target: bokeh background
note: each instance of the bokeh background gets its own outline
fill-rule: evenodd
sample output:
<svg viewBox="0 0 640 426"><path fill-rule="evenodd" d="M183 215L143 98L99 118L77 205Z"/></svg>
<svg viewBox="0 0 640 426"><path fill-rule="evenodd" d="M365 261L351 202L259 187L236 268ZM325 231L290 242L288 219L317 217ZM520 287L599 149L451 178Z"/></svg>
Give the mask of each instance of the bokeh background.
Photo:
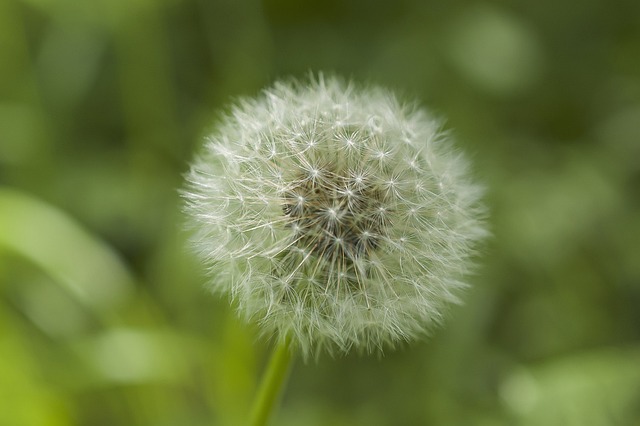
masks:
<svg viewBox="0 0 640 426"><path fill-rule="evenodd" d="M447 118L447 126L475 163L475 173L487 186L493 236L482 250L481 266L464 298L466 304L451 308L446 325L426 341L377 357L322 358L316 363L297 363L274 425L640 425L640 1L521 1L229 0L1 0L0 5L0 426L122 425L242 425L270 347L252 327L238 322L228 304L204 291L205 273L187 248L178 192L189 162L220 108L238 96L253 95L276 78L322 70L392 88Z"/></svg>

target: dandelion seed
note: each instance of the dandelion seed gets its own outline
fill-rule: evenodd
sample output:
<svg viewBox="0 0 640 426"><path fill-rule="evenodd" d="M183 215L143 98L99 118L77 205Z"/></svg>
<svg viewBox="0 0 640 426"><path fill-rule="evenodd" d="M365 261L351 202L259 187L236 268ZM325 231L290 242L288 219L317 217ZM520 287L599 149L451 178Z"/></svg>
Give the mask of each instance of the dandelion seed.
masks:
<svg viewBox="0 0 640 426"><path fill-rule="evenodd" d="M451 140L438 130L440 125L423 110L403 105L387 91L375 88L359 88L335 78L318 77L302 82L279 82L255 99L240 101L209 140L191 167L184 196L195 229L194 244L214 275L212 290L233 296L241 315L260 324L264 332L289 341L306 357L326 351L343 353L353 349L369 352L419 338L441 321L446 304L456 303L463 277L469 272L476 244L485 236L480 189L468 179L466 161L453 149Z"/></svg>

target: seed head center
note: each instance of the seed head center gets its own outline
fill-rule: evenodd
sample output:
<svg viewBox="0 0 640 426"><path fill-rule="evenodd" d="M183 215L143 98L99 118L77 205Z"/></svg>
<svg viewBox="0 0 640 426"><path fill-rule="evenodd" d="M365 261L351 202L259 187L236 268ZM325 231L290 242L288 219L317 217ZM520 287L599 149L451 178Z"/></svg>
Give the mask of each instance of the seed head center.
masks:
<svg viewBox="0 0 640 426"><path fill-rule="evenodd" d="M381 240L387 233L389 222L380 220L380 211L386 212L384 191L373 184L365 181L359 176L353 177L343 176L339 173L322 171L328 178L321 181L301 178L292 180L295 184L291 185L283 196L283 212L287 220L286 224L293 232L292 246L309 251L317 257L321 257L331 262L344 262L347 267L359 259L369 258L372 252L378 248Z"/></svg>

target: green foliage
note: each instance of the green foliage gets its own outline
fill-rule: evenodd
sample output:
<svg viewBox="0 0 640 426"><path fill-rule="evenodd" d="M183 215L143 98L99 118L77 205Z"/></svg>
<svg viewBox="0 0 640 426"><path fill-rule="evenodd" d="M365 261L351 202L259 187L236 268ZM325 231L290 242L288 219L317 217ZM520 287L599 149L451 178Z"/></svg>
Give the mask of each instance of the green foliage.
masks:
<svg viewBox="0 0 640 426"><path fill-rule="evenodd" d="M388 353L381 359L351 356L295 366L275 425L339 425L632 425L640 423L640 263L637 256L640 237L640 74L639 2L491 2L468 7L449 2L397 1L206 1L190 0L138 1L2 0L0 8L0 426L244 424L270 342L259 340L256 331L237 322L227 302L206 294L204 272L186 247L178 189L201 136L216 122L214 111L234 96L254 93L277 78L321 69L400 90L445 117L461 147L472 155L476 175L487 184L493 234L462 306L450 309L445 326L428 342Z"/></svg>

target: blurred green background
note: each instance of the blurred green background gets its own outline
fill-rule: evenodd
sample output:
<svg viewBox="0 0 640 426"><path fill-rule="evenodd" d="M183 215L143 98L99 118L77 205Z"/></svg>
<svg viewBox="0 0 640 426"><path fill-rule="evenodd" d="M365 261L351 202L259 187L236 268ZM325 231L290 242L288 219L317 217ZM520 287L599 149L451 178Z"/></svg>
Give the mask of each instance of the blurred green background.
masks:
<svg viewBox="0 0 640 426"><path fill-rule="evenodd" d="M474 159L476 176L487 184L493 236L483 249L482 265L462 305L451 308L446 325L428 340L376 358L352 356L296 365L275 425L640 425L640 2L633 0L446 2L411 0L234 1L230 0L0 0L0 426L121 425L242 425L269 348L253 328L236 321L226 301L206 294L204 271L186 248L178 191L189 161L220 108L237 96L253 95L279 77L323 70L386 86L414 98L444 117L464 150Z"/></svg>

